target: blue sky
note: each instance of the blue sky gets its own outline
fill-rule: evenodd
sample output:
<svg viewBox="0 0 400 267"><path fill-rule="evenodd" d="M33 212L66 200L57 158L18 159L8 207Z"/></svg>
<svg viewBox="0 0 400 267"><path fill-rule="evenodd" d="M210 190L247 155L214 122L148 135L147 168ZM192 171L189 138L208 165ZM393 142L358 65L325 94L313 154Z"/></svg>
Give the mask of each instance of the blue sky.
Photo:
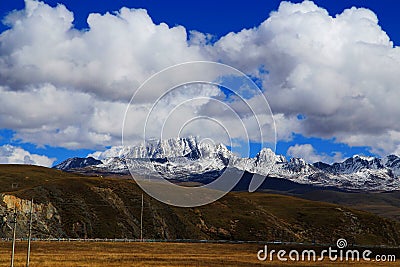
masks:
<svg viewBox="0 0 400 267"><path fill-rule="evenodd" d="M91 125L86 127L94 132L90 135L99 142L89 142L75 129L85 124L86 119L78 120L79 114L87 111L83 107L70 116L64 116L61 107L59 112L52 113L51 108L56 108L52 105L44 105L49 111L48 117L55 117L41 122L40 118L42 111L36 117L36 110L40 110L40 98L55 98L64 107L63 97L69 97L74 98L66 103L65 110L74 109L75 93L84 98L93 97L107 107L111 104L103 99L111 98L118 103L118 107L111 107L106 111L123 110L122 105L131 92L117 92L112 83L103 82L111 87L100 85L93 89L96 79L86 82L85 78L78 76L69 77L67 73L53 79L54 75L44 67L39 66L40 72L38 78L30 73L18 76L8 73L6 65L2 65L0 69L0 85L4 86L4 98L19 98L15 94L26 92L32 93L37 98L37 102L29 103L30 99L25 99L27 106L31 105L31 115L28 119L18 115L28 111L17 108L15 113L3 111L0 120L0 146L3 146L3 154L0 158L3 162L7 162L7 157L4 146L8 145L21 148L30 155L43 155L54 160L53 165L71 156L79 156L83 157L95 151L102 150L116 144L118 130L110 123L102 125ZM278 133L277 153L289 156L304 156L310 160L317 159L328 161L339 160L354 154L375 155L382 155L397 152L400 143L397 133L399 129L390 127L389 120L396 121L397 111L393 113L393 118L389 118L391 115L390 110L382 113L381 121L389 121L387 126L384 122L368 124L368 118L363 122L364 117L358 114L356 103L345 103L343 107L333 105L332 109L339 107L343 110L349 109L353 104L355 111L346 113L344 117L334 116L332 110L327 111L325 107L330 106L331 102L325 102L319 98L322 94L333 98L339 93L321 90L318 94L310 94L307 98L316 100L309 104L299 98L299 102L304 102L304 104L287 102L274 104L283 96L278 96L282 90L274 89L269 90L269 86L273 87L275 81L278 85L279 67L264 66L272 74L267 78L263 73L259 74L260 83L269 94L273 95L271 107L282 121L282 128L289 129L287 133L281 135ZM57 3L62 3L74 15L73 28L81 33L91 32L95 35L94 26L90 30L87 21L89 13L102 13L119 11L122 7L146 9L155 26L164 22L171 28L179 25L183 26L187 33L193 30L205 34L212 34L211 43L222 43L215 46L217 52L211 52L207 59L211 58L230 65L250 75L254 75L254 67L249 65L255 60L247 62L232 57L228 52L234 41L228 39L225 44L219 41L230 32L238 33L243 29L257 27L269 18L270 11L277 11L281 1L262 1L258 0L238 1L157 1L153 0L133 1L110 0L90 1L43 1L55 10ZM342 13L345 9L352 7L365 7L375 13L379 20L378 24L387 35L392 43L393 47L400 43L399 19L398 12L400 4L395 0L379 1L370 0L366 1L317 1L313 2L319 7L327 10L331 16ZM359 80L364 86L360 89L356 89L351 94L354 99L361 96L370 101L369 105L374 105L375 90L387 91L393 99L398 90L392 86L396 81L391 82L390 78L396 79L396 73L388 78L384 74L393 72L393 67L388 67L387 71L373 79L368 78L368 72L357 72L354 76L360 75ZM298 46L294 44L287 48L291 57L281 69L293 68L283 80L293 84L291 88L304 88L300 95L309 94L309 89L296 75L304 74L305 69L312 72L313 68L320 69L310 56L292 53ZM17 71L22 58L10 60L11 53L18 54L13 42L18 42L30 45L37 41L34 36L28 42L18 35L17 26L14 20L14 25L0 25L0 32L15 30L15 35L3 37L0 41L0 56L3 60L4 64L14 64ZM9 1L0 2L0 16L4 19L11 11L24 9L24 1L17 0ZM188 51L186 56L188 61L195 59L209 51L202 46L196 51ZM166 64L152 66L145 70L138 69L136 73L140 73L143 77L141 81ZM371 33L364 29L366 34L365 40L382 39L373 22L371 27L375 30ZM316 76L321 75L334 76L336 81L342 81L341 70L333 72L320 74L315 72ZM340 30L346 27L352 27L351 20L356 20L360 16L371 16L362 12L349 17L347 26L341 26ZM294 62L306 59L307 68L301 69L293 66ZM171 60L171 64L185 61L186 54L182 53ZM254 43L262 42L263 31L254 32ZM304 32L302 36L310 34L309 38L319 37L313 30L301 28ZM90 43L95 51L99 45L108 46L107 37L101 42ZM280 24L275 26L268 26L270 31L279 37ZM343 87L348 86L352 88L354 82L346 76L343 80ZM357 56L355 50L349 45L345 52L339 53ZM162 48L157 47L148 54L167 53ZM106 58L100 69L112 63L112 59ZM71 132L71 136L77 135L75 139L66 140L64 136ZM251 156L255 156L257 145L252 144ZM242 40L243 35L235 36L244 44L251 41ZM31 33L40 35L40 25ZM385 47L391 56L397 50ZM105 112L98 111L95 116L103 118ZM68 125L63 129L62 123L56 124L64 119ZM118 33L116 26L108 31ZM78 54L70 57L85 57L85 54ZM102 27L106 28L107 22L104 17ZM113 48L118 50L118 44L124 44L115 42ZM318 29L319 25L311 24L311 28ZM267 57L266 62L271 62L272 55ZM53 140L52 133L60 136ZM358 26L358 19L355 27L369 27L364 25ZM43 27L44 31L53 30L48 27ZM96 111L96 107L87 107L92 111ZM32 52L40 58L40 52ZM143 62L134 62L135 67ZM123 84L123 80L118 80L118 85ZM52 96L53 91L61 94ZM298 123L305 126L293 127ZM318 86L318 82L313 78L313 82ZM29 97L28 93L19 97ZM290 1L295 4L303 1ZM43 8L43 12L51 12L48 10ZM163 38L157 41L163 44ZM106 130L97 130L105 126ZM344 30L344 35L351 30ZM101 20L97 18L92 24ZM16 123L19 119L23 125ZM384 143L390 138L392 142ZM73 49L67 53L75 53ZM311 104L316 108L308 108ZM100 72L93 74L101 76ZM339 86L332 81L333 86ZM318 108L319 102L323 106ZM330 65L324 62L323 66ZM14 123L9 122L10 117ZM61 10L58 14L65 13ZM348 71L343 67L343 72ZM356 121L361 121L359 126ZM269 45L264 49L270 49ZM350 120L354 115L354 121ZM82 39L86 41L91 38ZM284 14L283 9L280 13ZM259 57L263 56L262 52Z"/></svg>
<svg viewBox="0 0 400 267"><path fill-rule="evenodd" d="M125 0L117 0L113 1L101 0L94 2L72 0L66 1L52 1L48 0L44 2L54 7L57 3L63 3L70 10L74 12L75 18L74 24L78 29L87 28L87 16L91 13L104 13L118 10L122 7L137 8L146 8L153 19L155 23L166 22L169 26L178 25L183 25L190 30L196 30L222 36L232 31L239 31L244 28L248 28L256 26L266 19L270 11L277 9L281 1L272 0L264 1L257 0L239 1L183 1L175 0L167 1L145 0L137 0L133 1ZM365 7L374 11L379 16L380 24L384 29L397 44L400 40L400 33L398 30L398 9L400 5L397 0L387 0L383 1L369 0L348 1L348 0L337 1L323 0L316 0L314 3L327 9L331 15L339 14L345 9L353 6L360 7ZM2 17L13 9L22 9L24 6L24 1L20 0L4 0L0 6L0 13ZM290 2L297 3L303 1L292 1ZM1 29L4 30L3 24Z"/></svg>

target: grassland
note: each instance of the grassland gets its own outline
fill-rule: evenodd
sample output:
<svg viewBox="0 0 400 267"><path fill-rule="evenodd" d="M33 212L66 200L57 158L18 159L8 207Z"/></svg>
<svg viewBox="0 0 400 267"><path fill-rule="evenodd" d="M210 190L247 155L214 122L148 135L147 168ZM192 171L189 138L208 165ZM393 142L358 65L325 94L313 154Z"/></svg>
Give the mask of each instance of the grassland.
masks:
<svg viewBox="0 0 400 267"><path fill-rule="evenodd" d="M335 204L349 206L355 209L363 210L374 213L381 216L394 219L400 221L400 191L377 193L368 192L360 193L337 192L326 190L318 190L320 191L309 192L298 196L306 199L313 200L328 202Z"/></svg>
<svg viewBox="0 0 400 267"><path fill-rule="evenodd" d="M383 245L398 246L400 242L400 222L380 217L371 213L320 201L311 201L292 196L263 193L232 192L216 202L198 208L177 208L158 202L145 194L144 198L143 231L145 238L154 239L162 239L253 240L296 242L333 243L339 238L345 238L350 244L365 245ZM55 208L49 212L45 209L35 213L33 224L33 237L78 238L138 238L140 234L141 198L142 191L133 180L120 177L83 176L79 174L62 172L57 170L32 166L10 165L1 165L0 170L0 193L10 194L26 200L34 198L36 204L51 205ZM17 237L26 237L28 217L26 211L19 214ZM11 237L11 232L6 229L0 237ZM0 201L0 211L6 212L5 204ZM51 220L47 219L50 214Z"/></svg>
<svg viewBox="0 0 400 267"><path fill-rule="evenodd" d="M323 202L323 197L316 197L311 201L292 196L278 194L233 192L218 201L205 206L194 208L176 208L161 203L145 195L144 204L143 230L146 238L164 239L257 240L296 242L334 243L339 238L346 238L349 244L368 245L398 245L400 241L400 223L367 212L355 210L353 204L358 202L356 196L333 194L330 202L340 200L349 206L344 206ZM0 193L11 194L23 199L35 198L35 203L51 204L56 208L60 221L48 221L46 211L42 217L35 217L33 235L38 237L109 238L138 238L140 232L139 223L142 191L133 180L122 177L109 177L87 176L34 166L2 165L0 169ZM345 266L343 262L330 262L327 258L323 263L302 262L258 261L256 254L263 246L258 244L162 243L50 242L36 241L32 243L31 266L211 266ZM9 266L11 242L0 242L0 266ZM15 266L25 266L26 242L17 242ZM26 214L20 213L17 237L26 237ZM398 266L398 263L350 262L349 266ZM377 204L390 203L394 206L398 206L397 195L381 195ZM373 251L379 254L396 254L396 258L400 260L400 249L382 250L376 246ZM273 245L269 249L310 249L302 247L290 247L286 245ZM48 232L39 231L44 224ZM4 204L0 203L0 209L5 210Z"/></svg>
<svg viewBox="0 0 400 267"><path fill-rule="evenodd" d="M364 261L356 262L348 262L344 265L344 262L333 262L326 259L322 262L295 262L291 261L287 262L281 262L277 260L260 262L257 258L256 252L264 246L257 244L216 244L194 243L120 243L103 242L101 243L83 242L38 242L32 242L31 267L37 266L44 267L49 266L53 267L66 266L91 266L95 267L100 266L209 266L326 266L399 266L397 262L388 263L390 262L381 263L373 262L369 263ZM0 266L7 266L10 262L10 254L11 242L0 242ZM26 242L18 242L16 248L16 255L15 266L25 266L26 252ZM275 246L274 249L289 249L288 247L280 246ZM301 250L301 247L296 248Z"/></svg>

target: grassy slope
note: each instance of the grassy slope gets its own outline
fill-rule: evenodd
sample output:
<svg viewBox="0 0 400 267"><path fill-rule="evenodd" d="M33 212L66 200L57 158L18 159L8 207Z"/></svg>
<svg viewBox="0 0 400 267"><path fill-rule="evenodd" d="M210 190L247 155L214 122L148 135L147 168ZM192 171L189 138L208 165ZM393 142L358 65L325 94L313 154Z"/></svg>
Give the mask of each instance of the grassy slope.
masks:
<svg viewBox="0 0 400 267"><path fill-rule="evenodd" d="M2 164L0 167L0 192L8 192L15 191L45 184L59 179L75 177L81 177L81 175L66 173L59 170L51 169L43 167L26 165Z"/></svg>
<svg viewBox="0 0 400 267"><path fill-rule="evenodd" d="M208 239L255 240L274 240L303 242L332 243L339 238L346 238L350 243L398 245L400 241L400 223L369 213L323 202L311 201L289 196L261 193L251 193L237 192L229 194L220 200L209 205L196 208L176 208L161 203L145 195L144 222L144 233L146 238L174 239L179 238ZM70 237L93 237L106 238L125 237L132 238L139 237L141 191L132 179L90 177L77 175L39 167L14 165L2 165L0 169L0 192L8 192L26 199L34 197L36 202L43 203L51 202L57 209L61 217L64 233ZM18 183L18 188L11 188L10 183Z"/></svg>
<svg viewBox="0 0 400 267"><path fill-rule="evenodd" d="M302 261L298 262L289 261L285 262L280 262L275 255L272 262L268 260L263 262L258 261L256 254L258 250L263 249L263 245L251 244L241 244L167 243L113 243L65 242L32 242L32 249L30 266L50 267L73 266L89 267L116 266L226 266L343 266L347 265L356 266L398 266L398 262L382 262L384 263L361 261L359 262L355 261L346 263L338 261L333 262L326 258L323 262ZM11 246L10 242L0 242L0 266L8 266L10 262L10 250ZM24 242L17 242L15 266L25 266L27 244ZM268 246L269 252L272 248L277 251L281 249L288 251L295 248L296 250L311 249L303 246L292 247L275 245L273 246ZM392 250L381 251L377 250L376 253L387 255L392 255L396 253Z"/></svg>
<svg viewBox="0 0 400 267"><path fill-rule="evenodd" d="M386 217L395 219L400 221L400 191L380 193L347 193L343 192L323 191L315 191L299 196L307 199L314 200L324 201L336 204L350 206L356 209L364 210Z"/></svg>

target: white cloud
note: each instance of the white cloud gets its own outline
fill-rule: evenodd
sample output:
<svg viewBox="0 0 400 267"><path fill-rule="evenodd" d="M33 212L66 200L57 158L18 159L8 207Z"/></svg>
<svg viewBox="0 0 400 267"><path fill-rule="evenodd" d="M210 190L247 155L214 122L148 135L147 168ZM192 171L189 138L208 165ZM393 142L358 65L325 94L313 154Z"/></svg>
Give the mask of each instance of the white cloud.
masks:
<svg viewBox="0 0 400 267"><path fill-rule="evenodd" d="M104 160L108 158L114 157L118 157L123 147L124 146L114 146L104 151L97 151L93 153L88 154L87 157L92 157L99 160Z"/></svg>
<svg viewBox="0 0 400 267"><path fill-rule="evenodd" d="M275 114L283 114L286 119L290 120L300 114L304 115L306 119L301 121L296 130L303 135L327 138L336 137L338 141L353 145L371 146L374 151L381 151L380 154L391 153L400 143L400 139L387 139L396 136L390 132L400 133L400 125L398 121L400 114L400 107L397 102L400 97L398 86L400 82L400 47L394 47L388 36L379 26L377 17L372 11L362 8L350 8L332 18L325 9L316 6L313 2L306 1L298 4L282 2L278 11L271 13L270 17L256 28L243 30L238 33L230 33L214 44L213 51L215 57L225 62L261 78L266 95ZM268 71L260 73L260 67ZM367 142L354 142L363 140Z"/></svg>
<svg viewBox="0 0 400 267"><path fill-rule="evenodd" d="M328 163L339 162L343 161L343 155L339 152L332 152L333 156L328 155L324 153L318 153L314 147L310 144L296 144L296 145L289 147L287 151L287 155L291 157L296 157L305 159L308 163L323 162Z"/></svg>
<svg viewBox="0 0 400 267"><path fill-rule="evenodd" d="M81 148L100 148L121 143L122 123L128 103L135 89L154 73L172 65L193 60L203 60L207 58L201 47L201 39L207 40L210 36L192 32L193 42L187 40L186 30L183 26L169 27L163 23L155 25L146 10L122 8L119 12L102 14L90 14L88 18L89 29L80 31L73 28L73 14L62 5L53 8L42 2L27 0L25 10L13 12L4 19L11 28L0 35L0 128L8 128L16 131L15 138L38 145L60 146L72 149ZM136 97L130 108L134 113L134 119L130 122L132 127L126 131L125 139L134 142L141 141L148 108L168 89L170 84L175 85L184 77L186 79L198 73L205 73L204 77L212 75L213 71L199 68L195 72L182 67L180 71L148 86L148 90L142 90ZM165 117L178 101L197 96L189 90L180 90L178 94L170 94L173 99L158 110L160 117ZM188 106L185 111L174 116L181 122L183 118L194 117L198 109L209 100L205 100L193 106ZM201 95L207 97L215 97L216 93L205 90ZM162 127L163 120L150 123L158 130Z"/></svg>
<svg viewBox="0 0 400 267"><path fill-rule="evenodd" d="M62 5L53 8L41 2L30 0L25 0L26 6L24 10L11 13L5 20L11 29L2 33L0 37L0 79L13 89L23 90L32 85L46 83L81 91L93 93L98 97L108 100L129 100L134 90L152 74L172 65L187 61L204 59L198 46L188 46L186 29L182 26L170 27L163 23L158 25L154 24L146 10L123 8L119 11L114 13L98 14L90 14L88 20L89 30L78 31L73 28L73 13L69 11Z"/></svg>
<svg viewBox="0 0 400 267"><path fill-rule="evenodd" d="M101 147L107 145L108 141L114 143L120 140L123 115L126 108L126 104L115 102L102 101L86 93L57 88L50 84L46 84L39 87L33 87L28 91L9 91L0 86L0 124L3 128L7 128L16 130L15 138L41 146L48 145L56 147L64 147L72 149L92 147Z"/></svg>
<svg viewBox="0 0 400 267"><path fill-rule="evenodd" d="M41 155L33 154L19 147L8 145L0 146L0 164L26 164L43 166L47 167L51 167L55 159L51 158Z"/></svg>
<svg viewBox="0 0 400 267"><path fill-rule="evenodd" d="M166 67L182 62L210 59L228 64L260 79L275 116L279 140L289 140L293 132L315 137L332 138L350 145L371 146L372 151L381 155L400 151L400 106L397 101L400 97L400 47L394 47L388 36L379 25L377 17L372 11L362 8L350 8L332 18L326 10L308 1L297 4L285 2L259 26L236 33L229 33L211 45L212 35L196 32L187 33L183 26L170 27L165 24L155 24L145 10L123 8L116 13L90 14L88 18L89 29L79 31L73 28L73 14L62 5L51 7L41 2L26 0L26 9L12 13L4 20L11 28L0 35L0 127L16 130L16 138L39 145L48 145L72 148L98 148L120 144L122 123L126 106L135 89L150 76ZM236 117L211 101L197 101L194 106L184 105L170 118L181 123L195 116L209 115L229 126L231 137L237 139L244 136ZM131 108L136 114L128 132L132 141L141 140L147 107L164 92L161 85L170 84L193 74L182 69L179 75L154 85L139 96L140 103L133 104ZM257 140L257 123L247 116L250 112L235 100L229 103L246 125L250 139ZM256 114L260 115L262 128L270 141L273 122L264 113L265 105L257 98L247 100L254 105ZM165 118L172 105L194 96L190 91L183 91L159 109L160 118ZM217 140L226 140L225 135L218 127L207 126L207 132ZM191 136L205 129L193 123ZM208 92L206 96L224 100L213 92ZM167 127L167 134L172 135L177 127ZM305 119L297 120L298 113L304 115ZM159 123L154 123L154 128L161 127Z"/></svg>
<svg viewBox="0 0 400 267"><path fill-rule="evenodd" d="M198 47L188 45L186 31L181 25L170 29L166 24L155 25L145 10L123 9L113 14L90 14L88 18L89 30L78 31L73 28L73 14L62 5L52 8L42 2L27 0L25 10L11 13L4 21L12 28L0 34L0 127L16 130L16 138L39 145L59 146L69 148L96 148L121 143L122 121L129 100L137 86L154 73L173 64L196 59L205 59L199 53ZM146 91L141 98L145 100L161 94L154 86L151 91ZM136 128L132 134L141 137L143 126ZM139 122L144 120L146 114L142 114Z"/></svg>

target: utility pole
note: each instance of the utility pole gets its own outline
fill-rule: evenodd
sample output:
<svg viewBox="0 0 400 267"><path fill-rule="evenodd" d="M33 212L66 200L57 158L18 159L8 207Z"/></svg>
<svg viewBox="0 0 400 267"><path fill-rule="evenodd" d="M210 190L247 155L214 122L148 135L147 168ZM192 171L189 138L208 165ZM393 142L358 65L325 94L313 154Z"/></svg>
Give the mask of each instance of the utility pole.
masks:
<svg viewBox="0 0 400 267"><path fill-rule="evenodd" d="M29 226L28 239L28 247L27 254L26 267L29 267L30 259L31 243L32 224L32 220L33 206L33 198L31 199L30 214Z"/></svg>
<svg viewBox="0 0 400 267"><path fill-rule="evenodd" d="M17 221L17 214L16 209L14 206L14 211L13 220L14 224L13 233L12 248L11 263L11 267L14 267L15 248L16 235Z"/></svg>
<svg viewBox="0 0 400 267"><path fill-rule="evenodd" d="M142 192L141 201L141 216L140 231L140 238L143 243L143 209L144 203L143 194Z"/></svg>

